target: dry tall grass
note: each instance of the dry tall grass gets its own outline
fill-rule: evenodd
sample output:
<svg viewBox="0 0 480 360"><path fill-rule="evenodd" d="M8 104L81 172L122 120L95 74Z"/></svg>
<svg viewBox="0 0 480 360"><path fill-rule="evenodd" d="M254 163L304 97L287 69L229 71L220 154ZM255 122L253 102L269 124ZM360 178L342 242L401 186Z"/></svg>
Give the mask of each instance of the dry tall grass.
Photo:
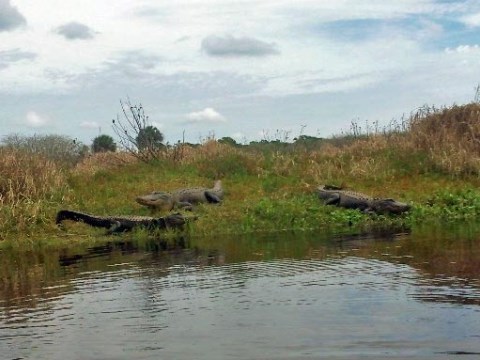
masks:
<svg viewBox="0 0 480 360"><path fill-rule="evenodd" d="M315 150L307 150L293 146L287 151L277 151L263 152L253 147L235 147L209 139L196 147L180 144L164 153L164 158L174 161L179 165L192 164L208 176L219 177L239 173L254 175L275 174L283 177L294 176L302 179L307 183L316 183L333 180L346 179L362 179L368 182L390 182L401 176L412 176L432 172L441 172L449 176L480 175L480 103L471 103L466 105L444 108L424 107L399 123L391 123L387 128L371 127L365 134L357 133L345 136L345 141L339 138L319 142Z"/></svg>
<svg viewBox="0 0 480 360"><path fill-rule="evenodd" d="M385 129L358 136L354 141L348 140L343 145L341 141L322 143L318 149L308 154L310 161L310 167L309 171L314 178L320 181L342 177L368 180L393 179L402 174L414 175L432 172L440 172L446 175L456 177L475 175L480 175L480 104L473 103L465 105L439 109L433 108L423 108L414 113L406 122L405 131L385 131Z"/></svg>
<svg viewBox="0 0 480 360"><path fill-rule="evenodd" d="M476 103L440 109L430 108L421 109L411 117L409 129L407 133L407 140L412 142L412 145L417 149L427 152L429 157L438 168L448 173L456 175L467 174L480 175L480 104Z"/></svg>
<svg viewBox="0 0 480 360"><path fill-rule="evenodd" d="M66 178L64 173L57 164L43 156L15 149L0 148L0 211L2 216L0 218L0 228L4 231L10 227L14 226L17 230L22 230L34 223L45 218L44 207L44 203L50 200L63 189L66 187Z"/></svg>
<svg viewBox="0 0 480 360"><path fill-rule="evenodd" d="M0 180L0 198L3 204L8 204L13 205L22 201L31 200L44 199L65 185L65 177L64 173L55 162L51 161L40 155L27 153L20 150L0 148L0 173L2 174Z"/></svg>
<svg viewBox="0 0 480 360"><path fill-rule="evenodd" d="M223 178L227 176L244 175L253 175L262 172L262 163L263 157L261 154L253 153L224 144L218 142L214 140L209 140L185 154L181 163L191 165L197 168L200 173L210 178Z"/></svg>
<svg viewBox="0 0 480 360"><path fill-rule="evenodd" d="M77 164L73 170L73 174L82 175L91 175L95 174L98 170L113 170L121 168L127 165L138 163L140 160L133 155L129 152L98 152L85 157Z"/></svg>

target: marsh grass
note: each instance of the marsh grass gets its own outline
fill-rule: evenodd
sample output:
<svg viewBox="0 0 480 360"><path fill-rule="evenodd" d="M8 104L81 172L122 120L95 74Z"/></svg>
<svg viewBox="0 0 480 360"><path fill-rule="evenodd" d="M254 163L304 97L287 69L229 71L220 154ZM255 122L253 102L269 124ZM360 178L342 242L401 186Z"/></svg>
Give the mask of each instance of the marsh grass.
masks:
<svg viewBox="0 0 480 360"><path fill-rule="evenodd" d="M426 152L434 167L447 174L455 176L469 174L480 175L480 104L476 103L466 105L440 109L430 108L423 108L412 116L408 135L408 139L415 149Z"/></svg>
<svg viewBox="0 0 480 360"><path fill-rule="evenodd" d="M93 175L99 172L109 170L119 170L128 165L139 163L137 158L136 158L128 152L113 152L109 151L107 152L98 152L85 157L72 169L71 173L75 175L77 174L81 176L89 175Z"/></svg>
<svg viewBox="0 0 480 360"><path fill-rule="evenodd" d="M375 125L363 133L361 127L354 127L354 132L330 139L303 138L297 143L256 143L250 146L235 146L209 139L198 145L179 144L162 151L154 161L144 163L127 153L99 153L88 156L71 168L37 154L10 148L0 148L0 164L1 238L23 238L61 236L53 223L56 211L67 208L100 215L125 214L153 215L150 210L139 205L134 200L136 196L156 190L168 191L187 186L212 186L215 179L222 179L226 194L224 202L220 206L200 205L195 209L200 218L187 230L188 236L298 230L303 231L316 228L357 231L378 228L400 228L431 219L454 221L475 218L480 212L480 193L477 189L480 182L480 105L474 103L442 109L424 108L386 129ZM399 217L371 216L357 212L325 206L315 196L315 188L322 183L340 184L372 196L389 197L413 204L413 209L409 214ZM70 229L83 234L84 229L79 225Z"/></svg>
<svg viewBox="0 0 480 360"><path fill-rule="evenodd" d="M454 105L450 107L438 108L425 106L413 113L408 120L402 122L401 126L396 125L389 129L384 129L364 134L358 134L358 131L350 136L359 139L353 143L336 147L352 154L362 154L358 147L364 148L367 153L372 150L385 150L404 165L410 164L409 169L418 173L433 173L438 172L451 177L461 177L465 175L480 175L480 103L471 103L462 106ZM409 161L413 156L418 168L412 166L413 161ZM390 166L397 169L400 167Z"/></svg>
<svg viewBox="0 0 480 360"><path fill-rule="evenodd" d="M56 203L68 197L65 171L53 161L46 158L45 156L11 148L0 148L0 229L1 227L0 238L4 238L17 233L28 233L32 230L51 222L48 204Z"/></svg>

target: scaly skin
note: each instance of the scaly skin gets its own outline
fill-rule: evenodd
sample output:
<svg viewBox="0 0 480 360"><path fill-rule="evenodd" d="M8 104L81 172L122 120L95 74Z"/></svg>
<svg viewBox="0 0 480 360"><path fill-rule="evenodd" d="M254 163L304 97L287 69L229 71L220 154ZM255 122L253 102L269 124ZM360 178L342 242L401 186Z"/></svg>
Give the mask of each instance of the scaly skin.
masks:
<svg viewBox="0 0 480 360"><path fill-rule="evenodd" d="M180 214L172 214L168 216L155 218L146 216L98 216L70 210L61 210L57 213L56 220L56 224L59 225L65 220L80 221L94 227L102 227L108 229L107 233L109 234L130 231L136 227L143 227L149 230L176 228L180 228L185 224L188 219Z"/></svg>
<svg viewBox="0 0 480 360"><path fill-rule="evenodd" d="M334 205L345 208L354 209L358 209L364 212L373 212L379 214L400 214L409 210L411 206L405 203L399 202L390 198L374 198L364 194L349 190L345 190L329 185L322 185L317 188L317 193L320 199L324 200L326 205Z"/></svg>
<svg viewBox="0 0 480 360"><path fill-rule="evenodd" d="M139 204L155 209L169 211L175 208L187 208L191 209L195 204L202 203L220 203L224 194L221 181L217 180L214 185L214 187L210 189L202 187L187 188L175 190L171 192L156 191L149 194L137 197L136 200Z"/></svg>

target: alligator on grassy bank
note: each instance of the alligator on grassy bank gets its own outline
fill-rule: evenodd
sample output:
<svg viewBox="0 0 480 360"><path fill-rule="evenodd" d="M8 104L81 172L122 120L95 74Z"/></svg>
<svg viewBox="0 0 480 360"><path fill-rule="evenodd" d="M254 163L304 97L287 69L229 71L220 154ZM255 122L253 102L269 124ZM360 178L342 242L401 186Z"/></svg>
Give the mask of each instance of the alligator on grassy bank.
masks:
<svg viewBox="0 0 480 360"><path fill-rule="evenodd" d="M400 214L409 210L411 206L405 203L399 202L390 198L374 198L364 194L353 191L343 189L333 185L322 185L317 188L317 193L320 199L324 200L326 205L334 205L345 208L352 209L358 209L366 213L389 214Z"/></svg>
<svg viewBox="0 0 480 360"><path fill-rule="evenodd" d="M137 197L136 200L139 204L152 208L152 209L165 210L169 211L175 208L193 209L192 208L194 204L203 203L219 203L222 201L224 193L221 181L216 180L213 188L196 187L180 189L170 192L156 191L149 194Z"/></svg>
<svg viewBox="0 0 480 360"><path fill-rule="evenodd" d="M83 222L94 227L101 227L107 229L107 234L117 233L130 231L136 227L142 227L148 230L180 228L190 219L178 213L173 214L163 217L134 216L123 215L113 216L97 216L76 211L68 210L61 210L57 213L56 220L56 224L59 225L65 220L70 220L78 222Z"/></svg>

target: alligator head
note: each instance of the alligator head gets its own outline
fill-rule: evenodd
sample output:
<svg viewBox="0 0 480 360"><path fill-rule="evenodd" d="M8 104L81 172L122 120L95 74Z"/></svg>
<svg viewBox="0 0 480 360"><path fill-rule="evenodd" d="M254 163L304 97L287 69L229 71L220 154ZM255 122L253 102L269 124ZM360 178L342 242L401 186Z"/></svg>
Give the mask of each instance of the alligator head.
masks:
<svg viewBox="0 0 480 360"><path fill-rule="evenodd" d="M371 204L371 208L374 212L384 214L400 214L410 210L411 206L408 204L400 202L390 198L386 198L384 199L377 199L373 200Z"/></svg>
<svg viewBox="0 0 480 360"><path fill-rule="evenodd" d="M197 216L189 217L188 218L179 213L174 213L163 218L166 228L180 228L188 222L186 221L193 220L197 220Z"/></svg>
<svg viewBox="0 0 480 360"><path fill-rule="evenodd" d="M172 210L175 204L174 200L171 194L164 192L157 191L146 195L140 196L136 198L137 203L149 207L168 211Z"/></svg>

